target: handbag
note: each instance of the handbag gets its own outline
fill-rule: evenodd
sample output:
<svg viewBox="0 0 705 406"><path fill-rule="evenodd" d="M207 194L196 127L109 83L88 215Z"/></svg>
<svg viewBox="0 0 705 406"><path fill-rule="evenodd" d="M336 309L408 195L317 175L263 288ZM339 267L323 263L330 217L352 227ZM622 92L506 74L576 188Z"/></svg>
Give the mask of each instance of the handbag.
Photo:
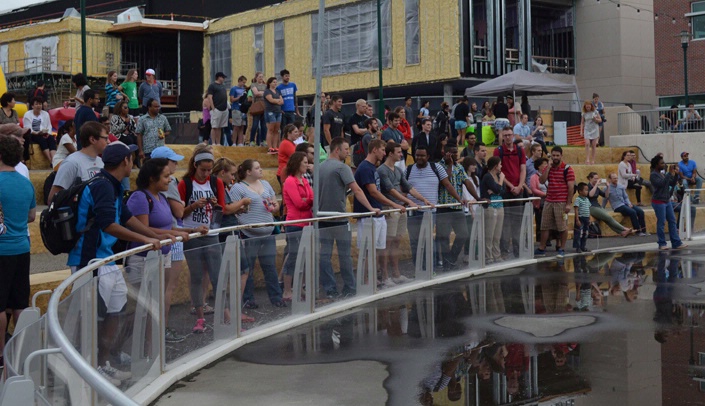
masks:
<svg viewBox="0 0 705 406"><path fill-rule="evenodd" d="M265 108L264 102L263 100L259 100L259 101L254 102L250 108L249 109L249 113L253 116L259 116L264 114Z"/></svg>
<svg viewBox="0 0 705 406"><path fill-rule="evenodd" d="M601 228L599 222L595 221L591 221L589 224L588 229L588 238L601 238L602 236Z"/></svg>

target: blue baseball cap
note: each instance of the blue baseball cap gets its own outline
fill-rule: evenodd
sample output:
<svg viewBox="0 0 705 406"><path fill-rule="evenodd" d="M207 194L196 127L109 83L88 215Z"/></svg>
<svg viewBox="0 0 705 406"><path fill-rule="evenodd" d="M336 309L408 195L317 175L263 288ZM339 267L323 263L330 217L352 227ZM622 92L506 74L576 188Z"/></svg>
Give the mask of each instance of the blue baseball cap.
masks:
<svg viewBox="0 0 705 406"><path fill-rule="evenodd" d="M165 146L161 146L156 148L151 152L150 157L153 158L165 158L174 161L180 161L184 159L184 156L175 153L171 148Z"/></svg>
<svg viewBox="0 0 705 406"><path fill-rule="evenodd" d="M102 160L104 164L109 164L116 165L123 161L127 157L134 153L138 149L137 145L127 145L119 141L115 141L108 145L103 152L102 156Z"/></svg>

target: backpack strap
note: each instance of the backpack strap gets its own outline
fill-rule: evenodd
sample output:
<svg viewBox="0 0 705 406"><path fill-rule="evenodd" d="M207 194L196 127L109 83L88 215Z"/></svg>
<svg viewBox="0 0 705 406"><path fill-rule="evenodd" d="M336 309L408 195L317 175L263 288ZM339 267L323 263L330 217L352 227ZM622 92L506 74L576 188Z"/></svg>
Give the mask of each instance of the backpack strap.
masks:
<svg viewBox="0 0 705 406"><path fill-rule="evenodd" d="M185 197L185 205L189 205L189 199L190 199L193 192L193 186L191 178L187 175L183 175L185 176L182 179L185 183L186 192Z"/></svg>
<svg viewBox="0 0 705 406"><path fill-rule="evenodd" d="M437 167L435 162L429 162L429 166L430 165L432 170L437 177L440 183L441 180L440 175L440 174Z"/></svg>
<svg viewBox="0 0 705 406"><path fill-rule="evenodd" d="M415 164L411 164L406 167L406 178L408 181L413 165Z"/></svg>

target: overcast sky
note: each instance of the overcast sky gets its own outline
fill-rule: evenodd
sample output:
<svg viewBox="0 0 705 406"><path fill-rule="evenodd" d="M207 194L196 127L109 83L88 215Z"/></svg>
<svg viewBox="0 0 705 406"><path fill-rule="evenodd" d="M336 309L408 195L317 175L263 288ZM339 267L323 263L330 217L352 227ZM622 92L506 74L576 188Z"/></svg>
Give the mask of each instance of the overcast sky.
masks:
<svg viewBox="0 0 705 406"><path fill-rule="evenodd" d="M1 2L0 3L0 14L4 12L25 6L50 1L48 0L6 0Z"/></svg>

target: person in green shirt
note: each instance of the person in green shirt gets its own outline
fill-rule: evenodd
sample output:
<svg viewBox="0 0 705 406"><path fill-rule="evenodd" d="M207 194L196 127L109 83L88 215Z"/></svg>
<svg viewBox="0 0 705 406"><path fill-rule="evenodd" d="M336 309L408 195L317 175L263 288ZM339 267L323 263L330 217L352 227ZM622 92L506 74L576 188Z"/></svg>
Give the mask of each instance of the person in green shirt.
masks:
<svg viewBox="0 0 705 406"><path fill-rule="evenodd" d="M125 80L121 86L123 91L128 97L127 101L128 101L129 114L136 117L140 115L137 88L138 71L135 69L130 69L127 74Z"/></svg>

